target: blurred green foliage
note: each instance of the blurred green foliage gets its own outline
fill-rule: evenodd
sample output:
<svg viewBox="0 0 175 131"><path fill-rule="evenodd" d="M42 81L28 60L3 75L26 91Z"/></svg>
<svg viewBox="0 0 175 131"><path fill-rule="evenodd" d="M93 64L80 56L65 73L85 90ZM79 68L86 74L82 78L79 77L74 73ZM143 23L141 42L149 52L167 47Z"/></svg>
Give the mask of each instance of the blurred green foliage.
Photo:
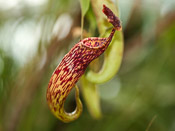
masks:
<svg viewBox="0 0 175 131"><path fill-rule="evenodd" d="M64 124L52 115L46 103L46 90L51 74L62 58L74 44L78 42L80 38L80 34L81 13L79 1L65 0L42 0L39 2L24 0L23 1L17 0L5 2L1 0L0 9L0 130L16 130L23 131L40 130L47 131L51 130L68 131L80 130L87 131L91 130L114 131L138 131L147 129L151 131L175 131L175 59L175 2L171 0L164 1L160 0L155 1L147 0L118 1L119 13L123 22L123 28L125 45L124 52L124 58L119 73L110 81L99 86L99 93L101 100L101 106L104 116L99 120L94 120L88 112L85 104L83 98L81 98L84 106L84 111L79 119L69 124ZM84 25L86 33L96 37L99 34L95 25L93 16L94 16L91 6L85 18ZM75 109L74 89L66 101L66 110L71 111ZM58 32L53 32L54 29Z"/></svg>

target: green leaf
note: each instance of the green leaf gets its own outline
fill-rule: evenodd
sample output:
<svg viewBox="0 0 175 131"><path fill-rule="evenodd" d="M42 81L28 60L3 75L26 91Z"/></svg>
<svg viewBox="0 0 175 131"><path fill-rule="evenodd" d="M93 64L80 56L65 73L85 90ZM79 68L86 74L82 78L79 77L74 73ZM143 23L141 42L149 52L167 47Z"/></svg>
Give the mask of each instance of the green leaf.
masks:
<svg viewBox="0 0 175 131"><path fill-rule="evenodd" d="M83 31L84 21L84 17L87 12L89 8L90 0L80 0L81 10L82 11L81 16L81 40L83 37Z"/></svg>
<svg viewBox="0 0 175 131"><path fill-rule="evenodd" d="M90 0L80 0L81 9L82 13L83 18L87 12L89 8Z"/></svg>

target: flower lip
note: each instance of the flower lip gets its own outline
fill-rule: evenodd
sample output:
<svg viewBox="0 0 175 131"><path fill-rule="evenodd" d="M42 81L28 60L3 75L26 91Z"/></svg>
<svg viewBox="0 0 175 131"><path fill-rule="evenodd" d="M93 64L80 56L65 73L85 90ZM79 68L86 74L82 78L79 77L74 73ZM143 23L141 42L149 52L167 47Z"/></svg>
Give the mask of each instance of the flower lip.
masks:
<svg viewBox="0 0 175 131"><path fill-rule="evenodd" d="M121 31L122 28L121 23L119 19L109 8L104 5L103 6L103 11L102 9L103 13L107 16L108 23L109 22L115 27L113 28L119 31Z"/></svg>

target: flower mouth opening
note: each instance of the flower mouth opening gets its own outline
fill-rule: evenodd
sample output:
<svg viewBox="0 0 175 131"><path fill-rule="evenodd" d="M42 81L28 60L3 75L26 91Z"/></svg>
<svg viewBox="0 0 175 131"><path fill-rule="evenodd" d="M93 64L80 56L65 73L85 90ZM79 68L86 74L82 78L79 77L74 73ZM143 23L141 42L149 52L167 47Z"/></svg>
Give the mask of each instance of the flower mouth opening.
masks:
<svg viewBox="0 0 175 131"><path fill-rule="evenodd" d="M103 47L106 40L106 38L105 38L91 37L90 38L86 38L80 42L82 42L82 46L83 45L89 48L96 49Z"/></svg>

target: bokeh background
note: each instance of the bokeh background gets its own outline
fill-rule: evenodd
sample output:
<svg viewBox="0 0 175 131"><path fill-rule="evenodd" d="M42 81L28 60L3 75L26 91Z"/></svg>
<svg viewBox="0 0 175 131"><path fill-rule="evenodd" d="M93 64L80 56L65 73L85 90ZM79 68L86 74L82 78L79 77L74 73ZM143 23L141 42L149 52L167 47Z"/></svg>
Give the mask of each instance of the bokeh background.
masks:
<svg viewBox="0 0 175 131"><path fill-rule="evenodd" d="M84 106L83 112L79 119L69 124L65 124L53 116L47 105L46 98L46 91L49 80L53 71L63 57L80 38L81 14L80 4L78 0L0 0L0 131L13 131L17 130L22 131L48 131L52 130L63 131L99 131L141 131L145 130L156 131L175 131L175 0L118 0L118 6L123 27L124 39L124 54L122 64L120 70L114 78L108 82L99 86L99 91L103 116L100 120L93 119L89 113L82 97L80 96ZM85 33L95 36L99 35L96 25L92 24L94 19L89 19L87 14L84 22ZM74 89L66 101L66 111L73 111L75 107ZM88 14L94 13L91 10Z"/></svg>

